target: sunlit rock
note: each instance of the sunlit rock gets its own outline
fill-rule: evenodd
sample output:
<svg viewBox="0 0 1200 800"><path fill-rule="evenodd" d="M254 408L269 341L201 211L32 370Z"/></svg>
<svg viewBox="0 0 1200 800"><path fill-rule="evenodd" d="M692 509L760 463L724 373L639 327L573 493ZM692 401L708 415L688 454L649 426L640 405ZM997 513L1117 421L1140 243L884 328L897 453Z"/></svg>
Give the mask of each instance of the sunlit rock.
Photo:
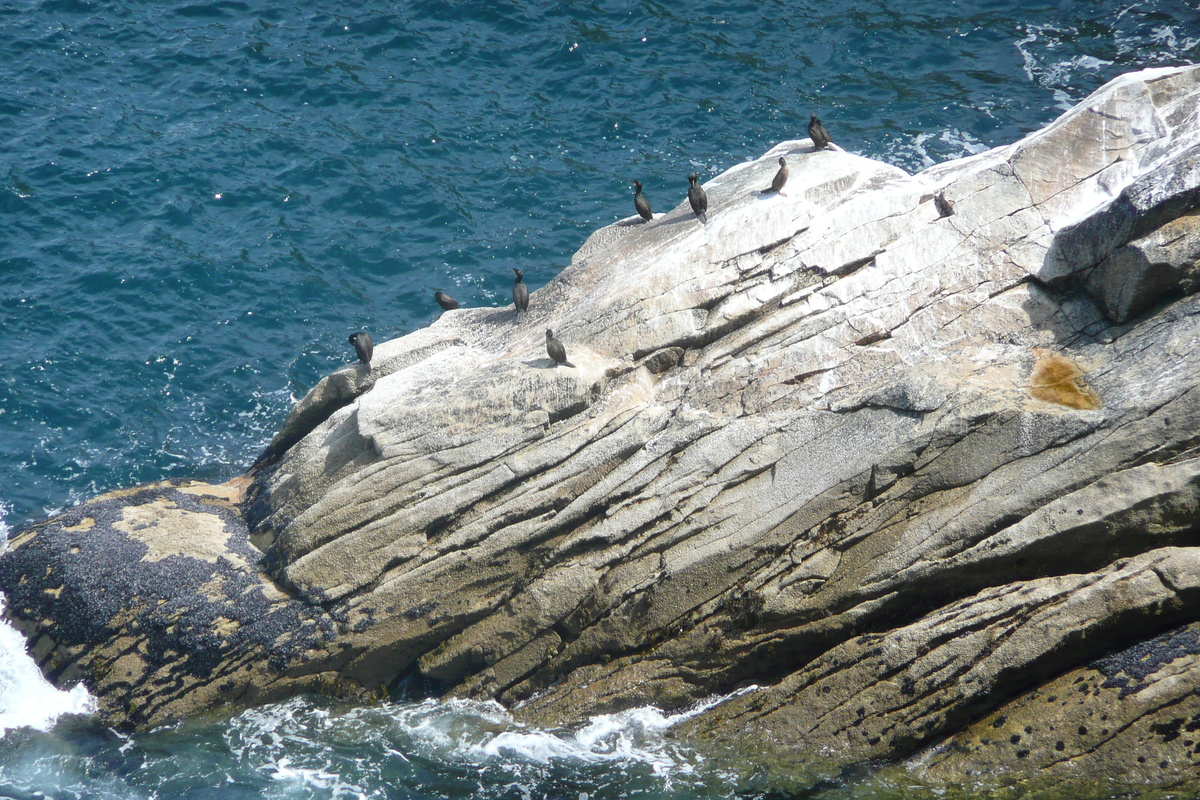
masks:
<svg viewBox="0 0 1200 800"><path fill-rule="evenodd" d="M180 501L177 488L96 501L25 531L0 563L9 616L33 638L35 656L59 682L87 681L110 717L145 723L304 689L367 695L419 675L448 694L499 699L521 719L558 724L650 702L671 709L751 684L761 687L697 715L681 729L734 757L799 771L808 760L904 759L940 780L956 781L973 769L1027 777L1090 769L1101 753L1112 769L1145 776L1145 737L1187 726L1157 710L1173 704L1198 715L1196 649L1180 645L1200 622L1200 302L1194 293L1200 67L1127 74L1023 141L913 174L851 154L792 140L709 181L707 226L681 204L645 224L633 217L595 232L556 279L532 295L528 316L515 323L511 307L462 309L413 334L377 345L370 372L355 364L328 376L303 399L252 472L241 515ZM1104 699L1060 705L1040 721L1036 707L1079 679ZM1167 741L1152 751L1177 774L1194 774L1198 756ZM128 555L98 582L85 574L100 552L120 545ZM554 366L543 349L547 327L564 343L576 368ZM1115 721L1098 745L1094 725L1072 724L1104 703ZM782 155L790 166L787 196L764 192ZM1156 673L1134 676L1129 656L1140 647L1152 650ZM271 635L261 619L294 620ZM117 586L118 604L91 596ZM98 613L72 614L58 597ZM994 747L986 725L1010 737Z"/></svg>

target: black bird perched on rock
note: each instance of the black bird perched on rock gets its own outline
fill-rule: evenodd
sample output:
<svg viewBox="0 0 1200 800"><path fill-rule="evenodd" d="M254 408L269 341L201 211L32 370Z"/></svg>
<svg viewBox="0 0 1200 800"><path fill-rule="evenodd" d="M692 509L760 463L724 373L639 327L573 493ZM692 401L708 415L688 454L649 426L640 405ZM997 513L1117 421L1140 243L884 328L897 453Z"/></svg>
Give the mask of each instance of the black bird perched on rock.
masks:
<svg viewBox="0 0 1200 800"><path fill-rule="evenodd" d="M523 312L527 312L529 301L529 293L527 285L523 283L523 271L512 267L512 270L515 274L515 281L512 292L515 309L515 315L519 320L519 314Z"/></svg>
<svg viewBox="0 0 1200 800"><path fill-rule="evenodd" d="M349 335L348 340L353 346L360 362L370 367L370 363L373 353L373 342L371 337L366 331L362 331Z"/></svg>
<svg viewBox="0 0 1200 800"><path fill-rule="evenodd" d="M688 197L690 205L697 217L699 217L703 224L707 224L707 214L708 200L707 195L703 188L697 184L698 176L696 173L691 173L689 177L690 186L688 192Z"/></svg>
<svg viewBox="0 0 1200 800"><path fill-rule="evenodd" d="M811 117L808 127L808 131L815 148L820 149L824 148L831 144L832 140L822 123L814 112Z"/></svg>
<svg viewBox="0 0 1200 800"><path fill-rule="evenodd" d="M777 159L780 166L773 179L769 191L782 194L782 191L789 177L789 172L785 156L781 156Z"/></svg>
<svg viewBox="0 0 1200 800"><path fill-rule="evenodd" d="M459 309L459 303L452 297L439 290L434 292L434 298L444 311Z"/></svg>
<svg viewBox="0 0 1200 800"><path fill-rule="evenodd" d="M643 188L641 182L636 180L631 182L635 189L634 202L635 208L642 219L647 222L653 220L653 213L647 198L642 194Z"/></svg>
<svg viewBox="0 0 1200 800"><path fill-rule="evenodd" d="M547 352L551 359L555 362L555 366L561 364L575 369L575 365L568 361L565 348L561 342L554 338L552 330L547 329L546 334L546 346Z"/></svg>
<svg viewBox="0 0 1200 800"><path fill-rule="evenodd" d="M940 218L948 217L955 213L952 203L945 197L944 192L937 192L934 196L934 201L935 207L938 212Z"/></svg>

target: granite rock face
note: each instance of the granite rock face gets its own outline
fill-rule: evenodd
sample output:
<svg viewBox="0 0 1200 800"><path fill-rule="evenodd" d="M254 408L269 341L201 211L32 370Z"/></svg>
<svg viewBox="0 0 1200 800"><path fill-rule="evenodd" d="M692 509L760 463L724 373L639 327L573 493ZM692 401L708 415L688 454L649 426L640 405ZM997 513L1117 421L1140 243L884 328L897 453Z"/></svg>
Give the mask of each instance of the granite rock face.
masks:
<svg viewBox="0 0 1200 800"><path fill-rule="evenodd" d="M1200 329L1195 224L1200 187L1200 67L1127 74L1024 141L911 174L865 158L792 140L707 182L710 222L703 226L684 203L644 225L636 216L595 232L558 277L536 293L519 325L510 307L451 310L430 327L377 346L371 371L355 364L326 378L300 403L253 471L243 507L247 538L263 555L241 561L237 597L263 590L311 623L303 647L260 641L213 650L257 665L220 684L245 703L305 682L327 691L368 693L418 673L457 695L499 699L526 720L557 724L650 702L670 709L755 684L688 722L684 735L800 769L810 755L841 764L876 758L904 759L937 781L984 772L1073 776L1104 762L1117 774L1151 781L1196 774L1200 680ZM191 710L140 676L111 691L86 668L86 645L56 637L56 607L40 594L39 564L70 565L73 517L28 530L0 561L0 585L12 598L8 614L48 643L35 652L50 671L69 661L115 717L135 698L150 723ZM578 367L554 366L543 350L550 327ZM782 154L791 168L785 196L765 192ZM143 555L124 581L150 580ZM181 558L198 546L179 536ZM1111 726L1081 722L1105 714Z"/></svg>

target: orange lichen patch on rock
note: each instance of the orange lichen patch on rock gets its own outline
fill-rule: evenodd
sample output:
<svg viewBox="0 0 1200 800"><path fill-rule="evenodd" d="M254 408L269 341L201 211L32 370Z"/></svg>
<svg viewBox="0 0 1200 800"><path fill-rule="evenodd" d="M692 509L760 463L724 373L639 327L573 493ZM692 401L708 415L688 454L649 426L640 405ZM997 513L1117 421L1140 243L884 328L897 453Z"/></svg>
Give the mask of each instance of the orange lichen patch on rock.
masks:
<svg viewBox="0 0 1200 800"><path fill-rule="evenodd" d="M1080 410L1098 410L1101 406L1099 398L1094 391L1089 388L1083 379L1084 372L1074 363L1061 355L1040 349L1029 382L1030 394L1036 399L1061 405Z"/></svg>

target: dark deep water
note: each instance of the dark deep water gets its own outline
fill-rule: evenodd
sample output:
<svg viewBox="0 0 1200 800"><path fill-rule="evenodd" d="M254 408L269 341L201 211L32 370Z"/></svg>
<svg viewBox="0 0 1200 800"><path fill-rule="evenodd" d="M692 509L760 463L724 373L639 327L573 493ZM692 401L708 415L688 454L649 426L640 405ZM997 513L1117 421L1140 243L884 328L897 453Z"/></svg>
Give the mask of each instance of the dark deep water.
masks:
<svg viewBox="0 0 1200 800"><path fill-rule="evenodd" d="M322 375L354 358L345 336L364 327L379 341L409 332L435 318L432 291L443 288L467 305L503 304L516 265L534 289L552 278L592 229L633 213L629 180L639 178L659 211L680 202L691 170L707 178L786 139L804 137L808 114L818 112L842 147L912 170L1018 139L1125 70L1200 61L1200 12L1194 2L766 2L717 2L697 13L659 2L414 2L381 4L8 0L0 7L0 517L10 528L99 492L172 476L221 481L240 473L262 449L293 403ZM125 738L79 718L65 717L47 733L33 730L82 700L42 687L19 659L20 637L5 627L0 632L0 737L0 795L18 797L467 797L510 798L727 797L757 790L754 780L717 767L660 731L670 721L647 710L557 733L516 728L497 708L465 704L397 704L363 709L305 700ZM878 774L843 781L820 797L928 797L934 792Z"/></svg>

